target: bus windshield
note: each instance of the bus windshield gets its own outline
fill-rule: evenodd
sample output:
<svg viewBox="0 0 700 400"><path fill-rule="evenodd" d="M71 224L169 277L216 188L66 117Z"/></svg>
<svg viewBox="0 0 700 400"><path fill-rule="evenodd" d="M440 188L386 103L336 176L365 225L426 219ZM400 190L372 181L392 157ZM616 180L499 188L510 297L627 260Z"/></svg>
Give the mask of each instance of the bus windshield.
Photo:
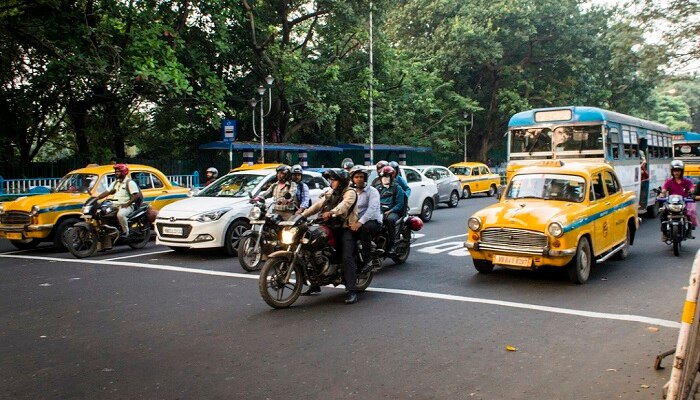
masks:
<svg viewBox="0 0 700 400"><path fill-rule="evenodd" d="M539 128L515 129L511 130L511 153L517 153L552 152L562 152L573 151L580 152L588 150L603 150L602 129L601 125L590 125L588 126L556 126L553 130L549 127Z"/></svg>
<svg viewBox="0 0 700 400"><path fill-rule="evenodd" d="M700 158L700 143L673 143L673 154L674 158Z"/></svg>

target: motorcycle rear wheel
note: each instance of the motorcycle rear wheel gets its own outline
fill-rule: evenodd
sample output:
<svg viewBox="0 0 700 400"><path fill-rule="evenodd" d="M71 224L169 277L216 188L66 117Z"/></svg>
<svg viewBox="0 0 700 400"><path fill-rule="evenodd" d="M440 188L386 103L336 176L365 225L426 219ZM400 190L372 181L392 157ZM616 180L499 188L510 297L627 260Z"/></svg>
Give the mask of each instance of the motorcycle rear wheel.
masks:
<svg viewBox="0 0 700 400"><path fill-rule="evenodd" d="M69 252L77 258L85 258L91 256L96 251L99 239L97 233L83 226L74 226L70 233L70 237L66 240Z"/></svg>
<svg viewBox="0 0 700 400"><path fill-rule="evenodd" d="M259 278L259 291L264 301L270 306L278 309L287 307L293 304L300 296L303 285L303 279L299 265L291 265L285 258L275 257L267 260L263 266ZM285 277L290 267L293 268L289 280L285 281Z"/></svg>
<svg viewBox="0 0 700 400"><path fill-rule="evenodd" d="M150 225L145 226L141 223L139 223L135 226L131 227L132 230L134 230L133 239L128 240L128 245L133 249L140 249L146 246L150 239L151 233Z"/></svg>
<svg viewBox="0 0 700 400"><path fill-rule="evenodd" d="M240 266L245 270L249 272L256 271L262 267L262 251L261 246L256 246L256 242L259 236L258 232L245 237L239 240L237 252L237 256Z"/></svg>
<svg viewBox="0 0 700 400"><path fill-rule="evenodd" d="M410 253L410 247L411 231L407 228L402 232L401 232L399 240L396 245L396 256L391 258L395 264L402 264L406 262Z"/></svg>
<svg viewBox="0 0 700 400"><path fill-rule="evenodd" d="M356 279L356 290L359 291L365 291L369 286L370 285L373 278L374 272L371 270L367 272L362 274L358 273Z"/></svg>

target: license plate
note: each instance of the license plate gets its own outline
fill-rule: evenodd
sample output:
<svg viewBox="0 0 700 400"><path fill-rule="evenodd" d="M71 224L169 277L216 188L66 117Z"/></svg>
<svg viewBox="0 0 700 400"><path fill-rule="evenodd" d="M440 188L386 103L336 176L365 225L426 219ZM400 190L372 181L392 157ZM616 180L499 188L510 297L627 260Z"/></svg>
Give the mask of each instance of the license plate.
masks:
<svg viewBox="0 0 700 400"><path fill-rule="evenodd" d="M163 234L172 235L177 235L181 236L183 233L183 228L181 227L163 227Z"/></svg>
<svg viewBox="0 0 700 400"><path fill-rule="evenodd" d="M531 266L532 259L528 257L507 256L501 255L495 255L493 259L493 263L495 264L508 265L522 267L527 267Z"/></svg>
<svg viewBox="0 0 700 400"><path fill-rule="evenodd" d="M23 233L13 232L7 232L6 235L6 239L11 240L21 240L23 239L22 234Z"/></svg>

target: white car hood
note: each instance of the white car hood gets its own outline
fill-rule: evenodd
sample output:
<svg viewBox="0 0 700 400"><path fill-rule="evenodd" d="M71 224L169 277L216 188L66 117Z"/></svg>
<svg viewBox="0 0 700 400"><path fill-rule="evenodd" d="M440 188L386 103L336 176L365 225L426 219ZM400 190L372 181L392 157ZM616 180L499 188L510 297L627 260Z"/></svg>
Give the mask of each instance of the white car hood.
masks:
<svg viewBox="0 0 700 400"><path fill-rule="evenodd" d="M227 207L231 207L236 211L240 210L246 213L249 211L250 205L248 197L235 198L227 197L192 197L168 204L159 211L158 217L165 218L176 217L180 218L187 217Z"/></svg>

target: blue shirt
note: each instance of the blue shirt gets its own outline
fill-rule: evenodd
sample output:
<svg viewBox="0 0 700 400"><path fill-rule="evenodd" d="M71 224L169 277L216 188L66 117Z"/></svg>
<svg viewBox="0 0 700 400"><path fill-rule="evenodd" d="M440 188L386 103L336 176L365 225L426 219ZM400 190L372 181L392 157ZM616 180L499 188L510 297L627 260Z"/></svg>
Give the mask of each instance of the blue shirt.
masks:
<svg viewBox="0 0 700 400"><path fill-rule="evenodd" d="M406 197L410 197L411 192L411 188L408 185L405 179L400 175L396 176L396 181L401 188L405 193Z"/></svg>
<svg viewBox="0 0 700 400"><path fill-rule="evenodd" d="M297 196L297 202L299 207L305 209L309 207L310 205L309 190L308 185L301 181L296 185L298 185Z"/></svg>
<svg viewBox="0 0 700 400"><path fill-rule="evenodd" d="M383 221L383 217L380 206L380 196L378 190L370 185L366 185L361 191L357 189L356 190L358 194L357 206L357 210L359 218L359 223L364 224L372 219L380 223Z"/></svg>

